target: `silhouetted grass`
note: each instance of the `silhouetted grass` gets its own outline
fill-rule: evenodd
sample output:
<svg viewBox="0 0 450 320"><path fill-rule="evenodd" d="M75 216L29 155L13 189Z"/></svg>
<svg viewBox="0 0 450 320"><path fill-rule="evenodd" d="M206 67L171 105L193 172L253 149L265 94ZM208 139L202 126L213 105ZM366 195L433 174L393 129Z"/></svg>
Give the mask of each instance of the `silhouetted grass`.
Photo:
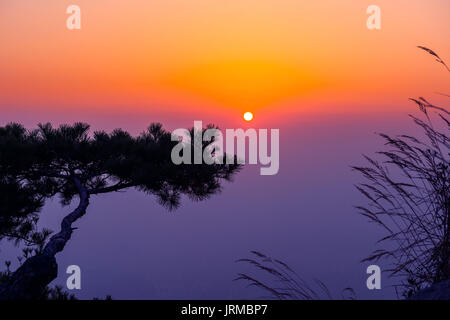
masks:
<svg viewBox="0 0 450 320"><path fill-rule="evenodd" d="M376 250L363 261L375 262L386 257L393 265L388 271L391 276L397 276L403 279L400 285L404 296L410 296L425 287L450 278L450 152L450 140L448 136L450 125L447 109L434 105L424 98L409 99L417 104L420 110L425 116L425 120L410 115L415 124L421 129L425 138L419 138L408 135L393 137L380 133L388 149L377 153L383 159L379 162L373 158L365 156L369 164L367 167L352 167L365 178L366 182L355 186L369 201L368 206L358 206L360 213L384 229L387 235L379 240L378 244L382 244L382 248ZM450 71L444 61L433 51L425 47L419 46L420 49L424 50L433 56ZM432 115L437 115L441 128L437 128Z"/></svg>
<svg viewBox="0 0 450 320"><path fill-rule="evenodd" d="M258 270L263 272L271 278L266 282L259 280L255 277L245 273L239 273L235 280L242 280L248 282L249 286L253 286L261 289L269 294L269 298L284 300L310 300L333 299L332 295L326 285L318 279L314 279L314 285L311 286L294 272L287 264L279 260L270 257L258 251L251 251L251 258L240 259L236 262L243 262L251 265ZM341 299L355 299L355 293L352 288L347 288L342 291Z"/></svg>

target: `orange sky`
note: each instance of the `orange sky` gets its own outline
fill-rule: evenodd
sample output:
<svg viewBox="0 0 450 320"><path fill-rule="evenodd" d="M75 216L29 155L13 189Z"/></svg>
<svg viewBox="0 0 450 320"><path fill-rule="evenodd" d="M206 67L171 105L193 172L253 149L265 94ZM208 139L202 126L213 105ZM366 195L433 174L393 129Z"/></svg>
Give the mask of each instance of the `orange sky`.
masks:
<svg viewBox="0 0 450 320"><path fill-rule="evenodd" d="M149 111L179 112L193 110L216 110L226 114L249 110L269 113L278 111L305 112L313 110L351 112L362 108L387 109L410 96L424 95L439 101L439 96L432 96L435 91L449 91L449 74L429 56L414 47L422 44L433 49L450 62L450 2L446 0L378 0L374 2L381 7L382 28L379 32L366 29L366 9L372 2L360 0L226 0L160 0L156 1L80 0L62 1L0 0L0 111L18 107L55 109L74 106L119 111ZM66 30L66 7L70 4L80 5L82 12L82 30Z"/></svg>

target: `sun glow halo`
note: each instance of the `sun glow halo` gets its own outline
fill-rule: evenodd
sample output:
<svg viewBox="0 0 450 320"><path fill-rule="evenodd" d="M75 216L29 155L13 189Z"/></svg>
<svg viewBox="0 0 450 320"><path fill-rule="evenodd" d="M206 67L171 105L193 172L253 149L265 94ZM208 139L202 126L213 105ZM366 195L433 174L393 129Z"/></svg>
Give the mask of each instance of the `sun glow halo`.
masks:
<svg viewBox="0 0 450 320"><path fill-rule="evenodd" d="M249 122L250 121L253 119L253 114L250 112L245 112L243 116L244 120Z"/></svg>

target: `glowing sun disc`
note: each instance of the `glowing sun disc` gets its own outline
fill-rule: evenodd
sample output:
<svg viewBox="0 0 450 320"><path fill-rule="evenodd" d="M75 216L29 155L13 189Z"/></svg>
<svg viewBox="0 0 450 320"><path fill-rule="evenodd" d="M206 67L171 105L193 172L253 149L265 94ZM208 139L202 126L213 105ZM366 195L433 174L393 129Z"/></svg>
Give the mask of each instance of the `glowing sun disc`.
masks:
<svg viewBox="0 0 450 320"><path fill-rule="evenodd" d="M253 114L250 112L245 112L243 116L244 120L247 121L251 121L253 118Z"/></svg>

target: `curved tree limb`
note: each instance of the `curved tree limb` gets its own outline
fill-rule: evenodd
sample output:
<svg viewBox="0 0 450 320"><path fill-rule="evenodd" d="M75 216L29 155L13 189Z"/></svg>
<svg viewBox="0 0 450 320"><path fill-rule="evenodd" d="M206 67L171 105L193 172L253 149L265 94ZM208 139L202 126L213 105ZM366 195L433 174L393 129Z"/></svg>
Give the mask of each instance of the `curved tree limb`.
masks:
<svg viewBox="0 0 450 320"><path fill-rule="evenodd" d="M53 256L57 253L63 250L65 245L70 239L71 235L73 231L72 224L86 213L86 210L89 204L89 194L87 190L80 182L76 177L71 178L78 190L80 201L78 207L72 212L63 219L61 223L61 228L60 232L51 237L49 241L46 245L43 250L43 255Z"/></svg>
<svg viewBox="0 0 450 320"><path fill-rule="evenodd" d="M86 210L89 204L89 194L86 188L80 182L74 175L71 179L76 186L78 190L80 200L78 207L62 220L60 232L51 237L49 241L45 246L42 252L28 259L11 275L10 279L0 286L0 300L18 300L39 299L47 286L52 281L57 277L57 265L55 255L63 250L67 242L70 240L73 230L72 224L86 213Z"/></svg>

